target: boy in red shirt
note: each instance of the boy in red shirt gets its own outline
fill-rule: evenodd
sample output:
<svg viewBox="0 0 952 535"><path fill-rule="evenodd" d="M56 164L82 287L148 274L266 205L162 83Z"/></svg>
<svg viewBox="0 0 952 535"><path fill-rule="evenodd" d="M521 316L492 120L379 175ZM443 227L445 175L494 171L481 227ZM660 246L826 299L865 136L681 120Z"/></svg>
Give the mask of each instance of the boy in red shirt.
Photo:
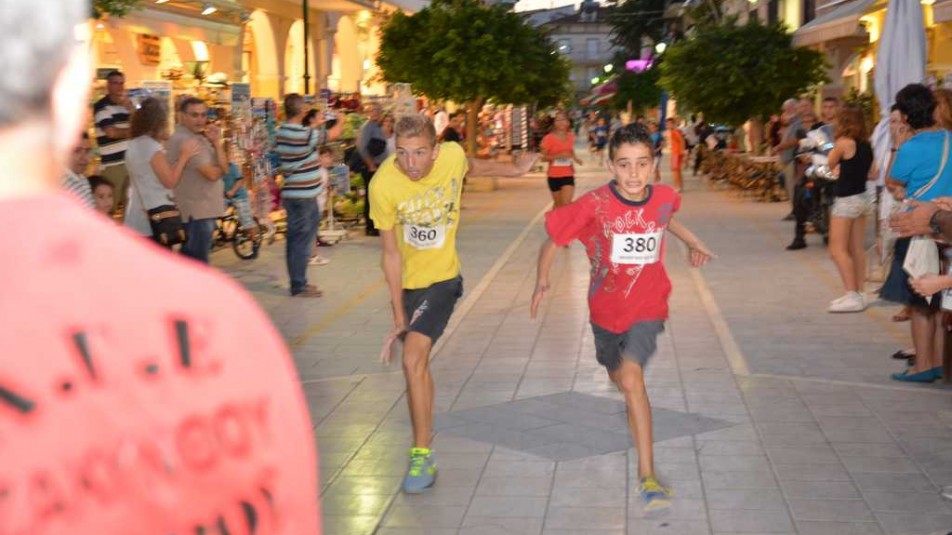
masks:
<svg viewBox="0 0 952 535"><path fill-rule="evenodd" d="M589 295L590 317L595 338L597 361L607 368L609 376L624 396L628 412L628 422L639 456L639 489L648 512L669 507L672 492L658 483L653 468L651 412L642 369L656 350L656 341L668 316L668 297L672 288L663 264L665 229L689 245L691 265L701 267L714 256L693 233L673 218L680 206L681 196L667 185L651 184L655 159L652 139L644 126L633 124L617 130L609 143L609 164L614 180L566 206L549 212L545 219L549 238L540 251L537 282L530 313L534 319L542 299L549 288L549 273L557 249L577 239L584 244L592 266Z"/></svg>

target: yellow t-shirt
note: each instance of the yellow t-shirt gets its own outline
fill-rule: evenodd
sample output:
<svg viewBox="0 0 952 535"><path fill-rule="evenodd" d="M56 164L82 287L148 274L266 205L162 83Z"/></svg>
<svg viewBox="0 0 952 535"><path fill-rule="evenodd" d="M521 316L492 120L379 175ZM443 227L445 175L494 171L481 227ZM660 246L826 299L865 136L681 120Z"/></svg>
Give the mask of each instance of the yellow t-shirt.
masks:
<svg viewBox="0 0 952 535"><path fill-rule="evenodd" d="M413 181L397 168L394 155L382 163L370 183L370 215L379 230L395 230L398 244L402 257L402 288L407 289L418 289L459 276L460 264L456 248L456 236L460 212L460 201L463 179L469 169L464 150L455 142L441 143L437 158L429 174L417 181Z"/></svg>

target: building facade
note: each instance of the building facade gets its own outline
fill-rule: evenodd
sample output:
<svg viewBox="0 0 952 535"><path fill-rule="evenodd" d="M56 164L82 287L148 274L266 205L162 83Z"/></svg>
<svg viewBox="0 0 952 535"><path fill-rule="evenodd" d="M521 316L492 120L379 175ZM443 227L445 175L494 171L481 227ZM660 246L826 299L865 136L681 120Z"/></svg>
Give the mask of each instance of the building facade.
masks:
<svg viewBox="0 0 952 535"><path fill-rule="evenodd" d="M577 94L582 95L587 93L593 84L592 80L604 72L605 66L611 64L617 49L611 43L610 35L612 27L608 19L611 9L590 1L583 2L579 8L570 14L556 17L540 25L549 30L551 39L556 43L559 53L569 59L572 65L570 77Z"/></svg>
<svg viewBox="0 0 952 535"><path fill-rule="evenodd" d="M169 80L177 86L200 84L208 80L250 83L252 95L279 99L289 92L305 92L305 74L309 93L324 89L344 93L383 94L385 87L374 82L377 71L374 60L379 44L379 29L388 14L398 10L410 12L423 8L423 0L323 0L309 3L307 32L301 0L144 0L139 8L125 17L94 21L94 62L100 79L105 72L116 69L126 73L127 87L137 87L146 82Z"/></svg>

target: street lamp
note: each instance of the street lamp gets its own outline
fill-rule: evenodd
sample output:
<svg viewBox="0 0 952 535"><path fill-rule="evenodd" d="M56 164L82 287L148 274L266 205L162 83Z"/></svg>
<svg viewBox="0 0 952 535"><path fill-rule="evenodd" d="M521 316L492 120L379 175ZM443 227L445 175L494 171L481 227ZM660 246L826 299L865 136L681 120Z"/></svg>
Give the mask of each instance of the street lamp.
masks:
<svg viewBox="0 0 952 535"><path fill-rule="evenodd" d="M607 73L611 73L613 69L613 65L611 64L606 64L604 67L604 72Z"/></svg>

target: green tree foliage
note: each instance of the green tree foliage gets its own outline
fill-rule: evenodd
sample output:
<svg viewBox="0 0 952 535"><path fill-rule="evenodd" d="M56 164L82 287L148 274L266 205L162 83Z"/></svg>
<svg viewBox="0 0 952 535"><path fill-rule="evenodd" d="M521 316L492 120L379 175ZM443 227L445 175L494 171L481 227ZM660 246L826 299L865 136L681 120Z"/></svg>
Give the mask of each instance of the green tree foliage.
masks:
<svg viewBox="0 0 952 535"><path fill-rule="evenodd" d="M811 87L826 80L824 59L822 53L808 48L793 48L791 36L782 25L764 26L754 22L739 26L735 20L730 20L721 25L706 25L699 27L693 38L679 42L668 49L661 67L661 84L687 109L702 112L709 121L735 125L741 124L751 118L763 118L778 111L784 100L799 95Z"/></svg>
<svg viewBox="0 0 952 535"><path fill-rule="evenodd" d="M123 17L138 7L142 0L94 0L92 8L92 14L94 18L100 18L104 15L109 15L115 17Z"/></svg>
<svg viewBox="0 0 952 535"><path fill-rule="evenodd" d="M610 108L618 110L625 110L630 102L634 113L641 115L648 108L657 107L661 97L661 89L659 85L660 69L656 65L650 69L641 73L624 70L617 76L618 90L610 102Z"/></svg>
<svg viewBox="0 0 952 535"><path fill-rule="evenodd" d="M501 6L486 7L477 0L434 0L430 6L412 15L397 12L383 28L379 51L376 59L384 80L391 83L408 82L418 91L431 98L481 104L489 100L515 104L537 103L542 106L556 105L570 94L569 81L570 64L558 52L546 33L526 24L522 18Z"/></svg>
<svg viewBox="0 0 952 535"><path fill-rule="evenodd" d="M610 37L612 44L624 50L629 57L639 58L643 42L646 37L652 42L661 41L665 34L666 26L663 16L665 10L666 0L626 0L616 6L607 17L612 26Z"/></svg>

